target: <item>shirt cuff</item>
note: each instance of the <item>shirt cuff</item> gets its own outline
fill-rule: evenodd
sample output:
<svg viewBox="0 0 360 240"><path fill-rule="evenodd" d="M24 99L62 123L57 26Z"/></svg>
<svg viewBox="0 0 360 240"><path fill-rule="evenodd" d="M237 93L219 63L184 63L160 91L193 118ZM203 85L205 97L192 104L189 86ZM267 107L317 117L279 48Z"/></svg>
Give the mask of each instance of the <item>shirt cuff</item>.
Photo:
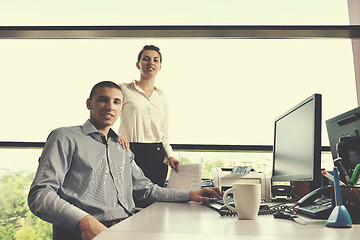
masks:
<svg viewBox="0 0 360 240"><path fill-rule="evenodd" d="M190 192L186 190L178 190L177 189L174 201L177 202L188 202L189 200L189 194Z"/></svg>
<svg viewBox="0 0 360 240"><path fill-rule="evenodd" d="M90 214L74 206L73 206L69 208L61 214L61 225L65 227L66 228L73 230L78 230L77 227L78 224L81 219Z"/></svg>

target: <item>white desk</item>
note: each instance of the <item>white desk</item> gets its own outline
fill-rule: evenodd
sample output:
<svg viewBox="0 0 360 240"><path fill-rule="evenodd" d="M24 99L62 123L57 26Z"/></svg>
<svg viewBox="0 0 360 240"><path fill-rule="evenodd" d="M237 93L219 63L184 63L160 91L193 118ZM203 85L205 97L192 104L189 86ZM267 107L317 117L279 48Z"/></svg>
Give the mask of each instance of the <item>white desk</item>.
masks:
<svg viewBox="0 0 360 240"><path fill-rule="evenodd" d="M325 220L315 220L301 217L306 223L306 225L301 225L289 220L279 219L274 219L272 215L259 216L257 220L239 220L234 217L222 217L215 211L198 203L155 203L131 217L103 232L94 239L97 240L127 239L136 240L206 240L236 240L240 239L261 240L301 240L305 239L324 240L335 240L359 239L360 233L360 225L355 225L351 228L331 228L325 227Z"/></svg>

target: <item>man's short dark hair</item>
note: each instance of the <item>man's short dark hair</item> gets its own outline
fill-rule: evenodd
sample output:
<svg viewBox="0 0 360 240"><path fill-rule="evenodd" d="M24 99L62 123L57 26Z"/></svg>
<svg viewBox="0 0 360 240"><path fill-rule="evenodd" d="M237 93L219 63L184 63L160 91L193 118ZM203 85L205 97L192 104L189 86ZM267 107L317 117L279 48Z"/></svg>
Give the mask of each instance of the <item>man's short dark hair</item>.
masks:
<svg viewBox="0 0 360 240"><path fill-rule="evenodd" d="M90 100L92 100L92 99L95 94L97 89L100 88L104 87L113 88L119 89L121 92L121 89L119 85L111 81L103 81L101 82L100 82L94 85L90 93Z"/></svg>
<svg viewBox="0 0 360 240"><path fill-rule="evenodd" d="M162 63L162 54L160 52L160 48L157 47L153 45L145 45L138 55L137 63L138 61L139 63L143 52L147 50L152 50L157 52L160 56L160 63Z"/></svg>

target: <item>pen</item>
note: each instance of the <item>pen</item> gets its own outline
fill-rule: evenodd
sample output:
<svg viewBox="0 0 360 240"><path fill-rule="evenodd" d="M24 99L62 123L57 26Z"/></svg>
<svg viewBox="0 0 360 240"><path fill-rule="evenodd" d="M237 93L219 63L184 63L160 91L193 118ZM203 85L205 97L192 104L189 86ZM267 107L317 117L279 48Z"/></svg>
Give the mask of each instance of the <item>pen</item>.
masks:
<svg viewBox="0 0 360 240"><path fill-rule="evenodd" d="M334 178L333 175L330 174L324 170L322 170L321 173L330 180L334 182ZM340 185L346 186L346 184L341 181L340 180Z"/></svg>
<svg viewBox="0 0 360 240"><path fill-rule="evenodd" d="M338 170L336 166L335 166L333 171L334 173L334 177L335 175L334 180L335 178L334 182L335 198L335 202L336 206L340 206L343 205L342 202L342 198L339 185L339 181L340 181L339 179Z"/></svg>
<svg viewBox="0 0 360 240"><path fill-rule="evenodd" d="M357 184L359 180L360 176L360 164L357 164L351 178L349 183L350 185L355 187Z"/></svg>
<svg viewBox="0 0 360 240"><path fill-rule="evenodd" d="M348 184L350 182L350 178L347 171L344 167L342 163L342 158L340 157L334 160L334 164L337 168L338 170L345 179L345 182Z"/></svg>

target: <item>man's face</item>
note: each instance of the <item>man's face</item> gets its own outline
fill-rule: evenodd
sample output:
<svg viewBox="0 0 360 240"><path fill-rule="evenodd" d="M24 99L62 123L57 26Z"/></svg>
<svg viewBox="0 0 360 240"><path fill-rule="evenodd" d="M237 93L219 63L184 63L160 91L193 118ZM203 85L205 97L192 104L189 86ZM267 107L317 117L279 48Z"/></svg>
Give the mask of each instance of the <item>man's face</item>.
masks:
<svg viewBox="0 0 360 240"><path fill-rule="evenodd" d="M90 111L90 120L99 131L105 130L108 131L109 129L115 122L118 118L121 112L123 98L121 90L114 88L105 87L101 87L96 89L96 91L92 99L87 99L87 107Z"/></svg>

